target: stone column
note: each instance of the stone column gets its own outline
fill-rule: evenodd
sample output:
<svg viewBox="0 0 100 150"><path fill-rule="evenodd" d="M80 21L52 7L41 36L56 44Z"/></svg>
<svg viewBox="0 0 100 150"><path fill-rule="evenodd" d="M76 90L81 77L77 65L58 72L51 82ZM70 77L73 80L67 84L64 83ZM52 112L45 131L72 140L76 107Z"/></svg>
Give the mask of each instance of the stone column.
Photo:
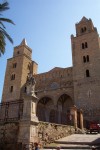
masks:
<svg viewBox="0 0 100 150"><path fill-rule="evenodd" d="M81 108L80 111L80 128L83 129L83 112Z"/></svg>
<svg viewBox="0 0 100 150"><path fill-rule="evenodd" d="M18 141L20 144L21 142L23 146L26 147L27 150L31 150L32 148L32 143L37 142L38 142L38 137L37 133L38 133L37 129L38 123L38 119L36 115L36 104L37 98L32 96L26 95L26 93L23 97L24 99L23 114L23 116L21 120L20 119L19 128L19 134Z"/></svg>
<svg viewBox="0 0 100 150"><path fill-rule="evenodd" d="M76 130L77 128L77 109L75 105L72 107L70 107L70 113L72 117L73 121L73 123Z"/></svg>

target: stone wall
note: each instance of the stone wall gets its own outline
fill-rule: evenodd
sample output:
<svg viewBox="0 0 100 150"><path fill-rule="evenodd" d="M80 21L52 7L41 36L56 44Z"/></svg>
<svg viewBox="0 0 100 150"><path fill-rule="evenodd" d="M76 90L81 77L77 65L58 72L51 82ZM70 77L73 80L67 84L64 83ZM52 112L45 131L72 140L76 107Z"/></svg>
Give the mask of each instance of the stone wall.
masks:
<svg viewBox="0 0 100 150"><path fill-rule="evenodd" d="M54 90L66 87L69 88L67 87L71 87L73 86L72 75L72 69L71 67L67 68L59 68L55 67L55 68L51 70L48 72L40 74L35 75L36 83L36 90L37 92L42 91Z"/></svg>
<svg viewBox="0 0 100 150"><path fill-rule="evenodd" d="M17 144L18 146L17 141L18 135L19 127L18 123L7 123L3 124L0 124L0 149L3 150L14 150L16 146Z"/></svg>
<svg viewBox="0 0 100 150"><path fill-rule="evenodd" d="M41 143L44 145L48 144L46 143L51 143L58 139L69 135L75 133L75 128L72 126L58 124L50 123L43 122L39 122L38 127L38 136L40 140L40 144Z"/></svg>

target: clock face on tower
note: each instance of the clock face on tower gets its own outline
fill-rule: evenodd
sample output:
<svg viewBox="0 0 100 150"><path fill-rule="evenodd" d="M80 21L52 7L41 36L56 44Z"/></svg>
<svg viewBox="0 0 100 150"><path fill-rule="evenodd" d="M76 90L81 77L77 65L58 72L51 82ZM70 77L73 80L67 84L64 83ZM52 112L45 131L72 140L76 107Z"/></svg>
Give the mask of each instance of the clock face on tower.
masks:
<svg viewBox="0 0 100 150"><path fill-rule="evenodd" d="M53 82L51 85L51 89L56 89L60 87L58 83L57 82Z"/></svg>

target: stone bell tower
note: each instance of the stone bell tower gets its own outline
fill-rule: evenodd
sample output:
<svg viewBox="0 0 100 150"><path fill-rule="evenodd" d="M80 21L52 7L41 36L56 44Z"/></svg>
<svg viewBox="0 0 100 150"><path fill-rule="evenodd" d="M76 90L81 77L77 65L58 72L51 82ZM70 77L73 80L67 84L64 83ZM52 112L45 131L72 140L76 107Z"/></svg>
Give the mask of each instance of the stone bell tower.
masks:
<svg viewBox="0 0 100 150"><path fill-rule="evenodd" d="M27 78L28 73L37 74L37 66L38 66L36 62L32 61L31 56L32 58L32 49L28 47L25 39L23 39L23 40L20 45L19 45L15 47L14 48L13 57L7 60L7 65L6 69L4 85L2 98L2 102L5 102L14 101L22 98L22 93L25 92L26 89L25 85Z"/></svg>
<svg viewBox="0 0 100 150"><path fill-rule="evenodd" d="M74 96L75 104L78 108L82 108L85 115L84 116L86 120L96 120L96 115L98 119L98 111L100 107L100 39L97 30L94 26L91 19L88 19L86 18L84 16L80 22L76 24L76 36L71 35L72 50L73 66L73 72L74 90Z"/></svg>

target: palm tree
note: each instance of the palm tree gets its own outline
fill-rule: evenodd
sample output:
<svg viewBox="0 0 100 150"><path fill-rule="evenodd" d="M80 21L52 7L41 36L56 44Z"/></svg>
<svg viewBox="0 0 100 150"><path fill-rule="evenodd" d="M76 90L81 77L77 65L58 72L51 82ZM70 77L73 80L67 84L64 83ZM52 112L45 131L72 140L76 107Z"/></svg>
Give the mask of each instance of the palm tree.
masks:
<svg viewBox="0 0 100 150"><path fill-rule="evenodd" d="M13 41L9 34L7 33L5 29L7 28L5 27L4 22L5 22L9 23L14 24L13 21L7 18L4 18L0 17L0 57L2 53L3 55L5 51L6 41L5 42L6 37L13 45ZM8 2L3 2L5 3L0 4L0 16L2 16L2 12L4 12L4 11L9 9L9 5Z"/></svg>

